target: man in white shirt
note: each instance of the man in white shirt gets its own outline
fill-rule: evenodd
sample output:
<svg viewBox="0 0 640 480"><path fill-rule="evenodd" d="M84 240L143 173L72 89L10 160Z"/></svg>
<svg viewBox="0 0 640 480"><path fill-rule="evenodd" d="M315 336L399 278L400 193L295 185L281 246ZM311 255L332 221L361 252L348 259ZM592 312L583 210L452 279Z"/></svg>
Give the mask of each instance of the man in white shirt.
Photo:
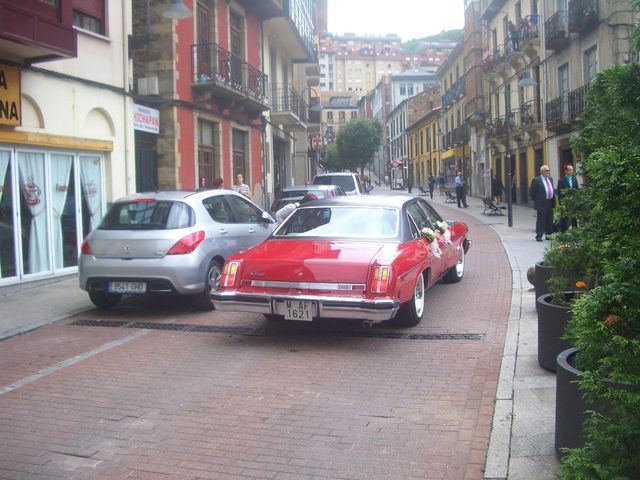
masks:
<svg viewBox="0 0 640 480"><path fill-rule="evenodd" d="M455 187L457 204L458 208L462 208L461 205L465 208L469 208L466 201L466 197L464 181L463 177L462 172L458 172L457 176L455 178Z"/></svg>
<svg viewBox="0 0 640 480"><path fill-rule="evenodd" d="M243 175L239 173L236 177L236 181L231 187L233 191L240 193L248 197L250 197L250 189L248 185L244 183L243 182Z"/></svg>

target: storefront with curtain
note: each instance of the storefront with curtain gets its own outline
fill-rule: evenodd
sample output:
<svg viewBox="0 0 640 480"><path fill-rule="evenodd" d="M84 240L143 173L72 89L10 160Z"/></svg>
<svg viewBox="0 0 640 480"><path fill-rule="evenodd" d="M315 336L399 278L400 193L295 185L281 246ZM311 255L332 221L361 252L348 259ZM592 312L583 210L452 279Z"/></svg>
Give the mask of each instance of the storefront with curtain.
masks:
<svg viewBox="0 0 640 480"><path fill-rule="evenodd" d="M100 152L58 150L0 143L0 285L68 273L76 273L79 250L82 240L100 221L105 211L104 154Z"/></svg>

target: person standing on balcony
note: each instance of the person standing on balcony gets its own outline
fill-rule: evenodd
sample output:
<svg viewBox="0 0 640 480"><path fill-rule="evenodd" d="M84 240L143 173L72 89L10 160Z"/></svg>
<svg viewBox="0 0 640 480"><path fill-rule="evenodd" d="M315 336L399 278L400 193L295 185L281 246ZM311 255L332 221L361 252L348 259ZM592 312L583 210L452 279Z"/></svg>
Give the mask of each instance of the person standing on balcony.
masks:
<svg viewBox="0 0 640 480"><path fill-rule="evenodd" d="M553 185L553 180L550 176L550 170L548 165L542 165L540 169L540 176L534 177L530 185L529 196L533 201L536 212L536 241L541 242L544 234L548 240L550 235L553 231L553 224L552 213L555 195Z"/></svg>

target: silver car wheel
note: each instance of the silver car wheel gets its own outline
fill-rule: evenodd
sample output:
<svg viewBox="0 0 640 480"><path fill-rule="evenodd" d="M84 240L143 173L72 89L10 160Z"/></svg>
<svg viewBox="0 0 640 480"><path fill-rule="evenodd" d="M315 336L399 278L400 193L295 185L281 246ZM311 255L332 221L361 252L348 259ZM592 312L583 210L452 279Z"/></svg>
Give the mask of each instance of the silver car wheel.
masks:
<svg viewBox="0 0 640 480"><path fill-rule="evenodd" d="M218 263L214 261L210 266L207 277L208 289L209 294L213 293L213 292L217 291L220 285L222 273L222 269Z"/></svg>

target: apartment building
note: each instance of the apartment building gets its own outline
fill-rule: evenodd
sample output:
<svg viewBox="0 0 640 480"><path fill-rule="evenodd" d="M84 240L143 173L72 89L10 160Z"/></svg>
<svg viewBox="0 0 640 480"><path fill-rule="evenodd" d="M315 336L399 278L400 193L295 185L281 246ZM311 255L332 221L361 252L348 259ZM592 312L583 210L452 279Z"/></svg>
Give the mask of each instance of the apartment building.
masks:
<svg viewBox="0 0 640 480"><path fill-rule="evenodd" d="M544 3L541 13L546 53L544 75L540 82L545 93L544 106L544 124L546 135L545 162L551 166L551 175L557 178L562 175L565 164L575 164L579 159L574 158L570 146L570 140L578 131L577 121L584 108L585 96L590 83L598 72L611 66L638 62L638 52L632 51L629 40L638 12L634 12L630 1L620 0L615 2L599 0L559 0L550 4ZM535 172L540 163L534 165Z"/></svg>
<svg viewBox="0 0 640 480"><path fill-rule="evenodd" d="M0 285L23 282L68 274L77 271L77 260L82 238L100 222L108 202L135 190L136 178L133 150L135 117L134 103L129 94L130 65L127 54L128 36L131 32L131 2L126 0L120 2L60 0L53 2L33 0L16 1L0 0L0 140Z"/></svg>
<svg viewBox="0 0 640 480"><path fill-rule="evenodd" d="M358 118L359 107L358 106L359 96L355 94L340 94L328 92L323 92L321 97L322 99L321 128L321 137L324 145L330 145L334 143L341 127L350 121Z"/></svg>
<svg viewBox="0 0 640 480"><path fill-rule="evenodd" d="M424 169L418 168L418 164L409 162L409 158L411 151L409 146L408 127L440 105L440 90L436 87L421 92L400 102L394 109L389 112L387 119L387 129L390 165L389 169L390 187L395 188L403 188L409 185L416 185L423 182Z"/></svg>
<svg viewBox="0 0 640 480"><path fill-rule="evenodd" d="M384 36L363 36L350 33L341 35L324 32L320 36L319 42L320 86L322 91L331 91L339 93L354 92L362 96L373 89L384 75L389 75L403 72L403 62L400 47L401 41L399 36L392 34Z"/></svg>
<svg viewBox="0 0 640 480"><path fill-rule="evenodd" d="M440 160L441 152L439 128L440 107L439 106L432 109L422 117L407 127L407 135L409 146L409 152L408 159L413 178L413 186L422 185L426 189L428 177L432 175L437 178L440 174Z"/></svg>
<svg viewBox="0 0 640 480"><path fill-rule="evenodd" d="M318 82L314 22L321 18L315 8L326 8L326 3L307 0L248 2L233 0L201 0L192 4L194 11L168 24L160 20L157 11L165 4L160 0L134 0L134 5L141 13L134 18L134 34L142 40L133 51L134 80L138 87L136 102L159 113L159 130L151 135L144 133L136 136L136 158L139 170L149 173L143 177L151 184L143 186L164 189L192 189L202 181L208 186L217 178L222 178L224 187L229 188L238 174L242 174L251 191L251 198L263 206L269 205L274 192L279 188L294 183L302 183L309 177L308 150L309 99L313 98L313 84Z"/></svg>
<svg viewBox="0 0 640 480"><path fill-rule="evenodd" d="M579 131L577 120L584 107L585 97L590 82L599 71L613 65L638 61L637 52L632 51L629 40L636 14L629 1L581 0L558 0L546 2L536 1L486 0L481 2L481 17L485 25L483 67L485 78L485 91L487 155L491 158L491 167L506 186L511 185L511 200L517 203L527 203L529 185L543 163L550 164L552 177L559 178L567 164L575 164L580 160L573 157L570 141Z"/></svg>
<svg viewBox="0 0 640 480"><path fill-rule="evenodd" d="M545 60L545 50L541 40L543 32L540 26L540 12L538 2L499 1L488 2L481 15L486 26L485 51L483 58L483 69L485 76L485 105L487 109L486 135L488 154L491 159L491 170L502 180L505 187L511 186L511 200L515 203L528 203L528 187L532 179L537 173L536 165L543 164L545 133L543 127L542 97L545 93L542 82L542 65Z"/></svg>

